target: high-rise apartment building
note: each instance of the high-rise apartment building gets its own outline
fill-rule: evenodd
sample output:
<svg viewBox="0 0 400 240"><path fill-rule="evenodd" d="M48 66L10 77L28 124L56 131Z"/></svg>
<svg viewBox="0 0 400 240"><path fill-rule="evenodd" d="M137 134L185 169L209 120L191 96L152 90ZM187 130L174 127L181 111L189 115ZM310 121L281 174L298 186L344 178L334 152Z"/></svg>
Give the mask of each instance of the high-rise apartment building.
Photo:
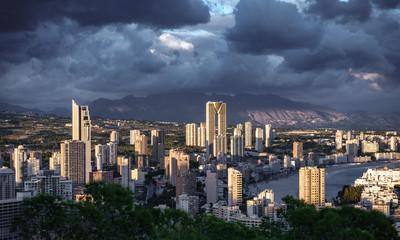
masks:
<svg viewBox="0 0 400 240"><path fill-rule="evenodd" d="M169 151L169 156L165 157L165 173L166 179L169 179L169 181L174 187L176 184L176 178L179 174L179 176L183 176L189 173L189 155L184 153L182 150L176 149L172 149L170 150Z"/></svg>
<svg viewBox="0 0 400 240"><path fill-rule="evenodd" d="M362 141L361 147L362 153L375 153L379 151L379 143L374 141L375 142L372 142L364 140L365 141Z"/></svg>
<svg viewBox="0 0 400 240"><path fill-rule="evenodd" d="M201 122L200 125L197 130L197 146L204 147L206 146L206 124L205 122Z"/></svg>
<svg viewBox="0 0 400 240"><path fill-rule="evenodd" d="M115 142L113 143L119 144L119 132L117 131L112 131L110 135L110 142Z"/></svg>
<svg viewBox="0 0 400 240"><path fill-rule="evenodd" d="M151 144L153 145L152 152L152 157L153 163L158 164L159 164L162 169L164 168L165 147L165 132L161 130L152 130L151 133Z"/></svg>
<svg viewBox="0 0 400 240"><path fill-rule="evenodd" d="M49 169L51 170L55 170L59 175L61 172L61 153L59 152L55 152L51 155L53 156L49 158Z"/></svg>
<svg viewBox="0 0 400 240"><path fill-rule="evenodd" d="M42 152L40 151L31 151L29 155L30 155L30 158L35 158L39 160L39 169L43 168L42 167Z"/></svg>
<svg viewBox="0 0 400 240"><path fill-rule="evenodd" d="M347 133L347 140L352 140L353 138L352 132L350 129Z"/></svg>
<svg viewBox="0 0 400 240"><path fill-rule="evenodd" d="M358 154L358 145L354 143L346 143L346 154L353 156L357 156Z"/></svg>
<svg viewBox="0 0 400 240"><path fill-rule="evenodd" d="M237 124L235 128L234 127L234 132L233 136L239 136L243 135L243 125L241 124Z"/></svg>
<svg viewBox="0 0 400 240"><path fill-rule="evenodd" d="M242 203L242 173L239 171L233 168L228 168L228 206L241 205Z"/></svg>
<svg viewBox="0 0 400 240"><path fill-rule="evenodd" d="M92 170L91 161L91 122L89 112L89 106L80 106L76 104L74 100L72 100L72 140L81 141L85 144L85 162L84 166L85 166L84 172L85 176L84 182L89 183L89 174Z"/></svg>
<svg viewBox="0 0 400 240"><path fill-rule="evenodd" d="M207 155L209 155L213 153L214 147L214 140L216 135L226 135L226 104L222 102L210 102L210 101L206 103L206 139ZM218 116L218 134L216 134L215 119L215 115L217 114Z"/></svg>
<svg viewBox="0 0 400 240"><path fill-rule="evenodd" d="M193 123L189 124L186 124L186 145L189 146L197 146L197 135L198 129L197 124Z"/></svg>
<svg viewBox="0 0 400 240"><path fill-rule="evenodd" d="M21 145L17 147L19 148L15 148L13 154L13 161L15 172L15 179L17 186L23 186L23 181L27 180L28 174L28 157L27 150Z"/></svg>
<svg viewBox="0 0 400 240"><path fill-rule="evenodd" d="M265 147L271 147L272 145L272 139L274 138L272 130L272 128L271 124L266 124L265 127Z"/></svg>
<svg viewBox="0 0 400 240"><path fill-rule="evenodd" d="M136 130L130 130L130 144L133 145L134 145L137 138L138 137L140 136L140 130L134 129Z"/></svg>
<svg viewBox="0 0 400 240"><path fill-rule="evenodd" d="M336 148L337 150L342 149L343 145L343 131L337 130L335 137Z"/></svg>
<svg viewBox="0 0 400 240"><path fill-rule="evenodd" d="M28 159L27 167L28 175L29 177L35 175L38 170L40 170L40 161L41 163L40 159L34 158L32 158L32 157Z"/></svg>
<svg viewBox="0 0 400 240"><path fill-rule="evenodd" d="M110 142L106 144L107 146L107 154L106 163L109 165L115 165L117 162L117 143L115 142Z"/></svg>
<svg viewBox="0 0 400 240"><path fill-rule="evenodd" d="M205 187L206 187L205 191L207 195L207 203L216 203L218 199L217 198L217 188L218 180L217 173L210 170L207 170L206 173L206 182Z"/></svg>
<svg viewBox="0 0 400 240"><path fill-rule="evenodd" d="M214 139L214 146L213 155L218 157L218 159L221 155L224 156L227 154L227 140L226 135L216 135Z"/></svg>
<svg viewBox="0 0 400 240"><path fill-rule="evenodd" d="M76 140L66 140L60 144L61 152L61 176L67 178L68 180L72 180L72 184L75 185L86 184L86 176L85 172L88 168L85 166L87 162L86 159L86 151L85 142ZM89 175L88 180L89 182Z"/></svg>
<svg viewBox="0 0 400 240"><path fill-rule="evenodd" d="M33 191L33 195L35 196L38 194L42 193L56 196L60 196L64 200L72 200L72 181L55 174L55 170L38 170L36 176L32 177L29 181L25 181L24 186L24 191Z"/></svg>
<svg viewBox="0 0 400 240"><path fill-rule="evenodd" d="M122 159L121 166L121 185L124 187L129 187L130 176L129 163L129 159L127 157L123 157Z"/></svg>
<svg viewBox="0 0 400 240"><path fill-rule="evenodd" d="M231 136L231 159L234 161L240 161L244 156L244 139L243 135L239 135L241 136Z"/></svg>
<svg viewBox="0 0 400 240"><path fill-rule="evenodd" d="M263 129L261 128L256 128L255 135L255 139L256 141L255 146L255 150L258 152L262 152L263 150L263 134L264 136Z"/></svg>
<svg viewBox="0 0 400 240"><path fill-rule="evenodd" d="M107 145L103 145L99 144L95 146L95 158L97 171L99 171L103 170L103 163L104 165L107 161Z"/></svg>
<svg viewBox="0 0 400 240"><path fill-rule="evenodd" d="M389 141L390 141L389 146L390 144L390 150L393 151L397 151L397 141L396 137L392 136Z"/></svg>
<svg viewBox="0 0 400 240"><path fill-rule="evenodd" d="M135 142L135 159L137 166L138 169L141 170L145 167L148 167L148 160L147 145L148 139L147 141L147 136L143 135L139 135Z"/></svg>
<svg viewBox="0 0 400 240"><path fill-rule="evenodd" d="M365 133L364 132L360 132L360 139L358 139L362 141L365 140Z"/></svg>
<svg viewBox="0 0 400 240"><path fill-rule="evenodd" d="M251 122L246 122L245 125L245 148L251 148L252 146L252 126Z"/></svg>
<svg viewBox="0 0 400 240"><path fill-rule="evenodd" d="M196 176L194 173L188 172L187 174L183 175L178 174L176 177L176 204L178 205L180 202L180 196L183 194L187 194L188 196L192 196L195 194L196 188Z"/></svg>
<svg viewBox="0 0 400 240"><path fill-rule="evenodd" d="M6 200L15 198L15 174L13 170L9 168L3 167L4 168L0 168L0 200Z"/></svg>
<svg viewBox="0 0 400 240"><path fill-rule="evenodd" d="M299 159L303 157L303 143L301 142L297 142L297 141L293 143L293 158L295 159Z"/></svg>
<svg viewBox="0 0 400 240"><path fill-rule="evenodd" d="M308 204L313 204L319 206L325 206L325 168L309 167L302 167L299 171L299 199L304 201Z"/></svg>

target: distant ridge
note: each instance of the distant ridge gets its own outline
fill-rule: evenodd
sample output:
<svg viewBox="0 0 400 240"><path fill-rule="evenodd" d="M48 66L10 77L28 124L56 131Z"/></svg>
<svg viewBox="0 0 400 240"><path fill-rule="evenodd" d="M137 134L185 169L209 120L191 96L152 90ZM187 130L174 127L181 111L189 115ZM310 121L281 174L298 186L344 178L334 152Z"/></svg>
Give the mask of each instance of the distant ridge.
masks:
<svg viewBox="0 0 400 240"><path fill-rule="evenodd" d="M398 130L400 130L400 112L386 113L379 113L360 111L354 111L346 114L333 109L304 102L293 101L274 94L253 95L249 94L240 94L233 96L216 94L208 95L203 93L193 92L188 93L179 93L157 94L149 95L145 97L137 97L129 95L117 100L113 100L101 98L88 103L92 117L97 117L115 119L128 119L158 121L183 122L200 122L205 121L205 103L208 101L222 101L227 103L227 118L228 124L245 123L243 122L250 121L257 125L269 123L276 127L308 127L312 128L319 127L350 129ZM0 112L6 111L25 112L34 112L40 114L50 114L69 117L71 114L71 109L63 108L57 108L51 111L47 112L36 109L29 109L15 105L4 103L0 103Z"/></svg>
<svg viewBox="0 0 400 240"><path fill-rule="evenodd" d="M338 111L304 102L298 102L287 99L274 94L255 95L247 94L239 94L234 96L214 94L210 95L191 92L193 93L159 94L150 95L146 97L137 97L130 95L118 100L111 100L102 98L89 103L90 111L92 115L106 118L127 119L136 119L162 121L185 122L196 122L205 121L205 103L208 101L222 101L227 103L227 120L229 124L243 123L246 121L251 121L256 124L260 124L271 123L278 126L288 126L327 125L333 123L337 123L346 119L346 115Z"/></svg>

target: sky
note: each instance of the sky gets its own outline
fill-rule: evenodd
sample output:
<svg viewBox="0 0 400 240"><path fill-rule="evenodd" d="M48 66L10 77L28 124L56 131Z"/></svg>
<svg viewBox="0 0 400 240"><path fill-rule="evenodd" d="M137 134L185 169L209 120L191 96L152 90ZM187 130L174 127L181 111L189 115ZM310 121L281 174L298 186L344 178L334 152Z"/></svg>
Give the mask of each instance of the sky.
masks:
<svg viewBox="0 0 400 240"><path fill-rule="evenodd" d="M69 107L72 97L79 103L84 103L100 98L118 99L127 95L144 96L151 94L190 91L233 95L243 93L259 94L273 93L285 98L321 105L344 111L359 110L392 112L399 111L400 93L400 1L396 0L166 0L39 0L0 1L0 101L21 106L49 110L59 107Z"/></svg>

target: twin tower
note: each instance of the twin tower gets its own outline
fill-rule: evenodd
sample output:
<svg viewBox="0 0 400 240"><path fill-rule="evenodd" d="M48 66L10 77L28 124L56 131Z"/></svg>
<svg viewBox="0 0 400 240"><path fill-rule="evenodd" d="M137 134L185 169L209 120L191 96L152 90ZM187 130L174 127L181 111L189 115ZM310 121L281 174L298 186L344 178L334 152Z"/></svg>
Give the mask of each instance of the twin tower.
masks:
<svg viewBox="0 0 400 240"><path fill-rule="evenodd" d="M210 101L206 103L206 141L207 153L208 157L213 152L215 141L216 136L222 135L226 135L226 103L220 102L210 102ZM217 134L216 129L215 123L216 121L216 114L218 117L218 124L217 131L218 129L218 134Z"/></svg>

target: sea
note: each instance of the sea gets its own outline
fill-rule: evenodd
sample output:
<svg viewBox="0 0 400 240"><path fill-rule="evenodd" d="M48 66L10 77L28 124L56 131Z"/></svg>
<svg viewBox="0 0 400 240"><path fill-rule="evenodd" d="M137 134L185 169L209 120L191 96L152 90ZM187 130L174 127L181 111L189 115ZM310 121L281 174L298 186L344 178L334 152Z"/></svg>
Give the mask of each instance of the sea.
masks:
<svg viewBox="0 0 400 240"><path fill-rule="evenodd" d="M370 168L383 168L386 166L389 168L400 168L400 160L392 160L388 161L383 161L364 163L352 163L328 166L326 167L325 186L325 198L329 201L335 198L344 185L352 185L356 179L360 177ZM255 194L266 189L272 189L274 193L275 202L282 203L282 198L287 195L290 195L298 199L299 192L298 188L299 184L299 174L297 173L292 175L275 180L265 181L249 185L248 191Z"/></svg>

